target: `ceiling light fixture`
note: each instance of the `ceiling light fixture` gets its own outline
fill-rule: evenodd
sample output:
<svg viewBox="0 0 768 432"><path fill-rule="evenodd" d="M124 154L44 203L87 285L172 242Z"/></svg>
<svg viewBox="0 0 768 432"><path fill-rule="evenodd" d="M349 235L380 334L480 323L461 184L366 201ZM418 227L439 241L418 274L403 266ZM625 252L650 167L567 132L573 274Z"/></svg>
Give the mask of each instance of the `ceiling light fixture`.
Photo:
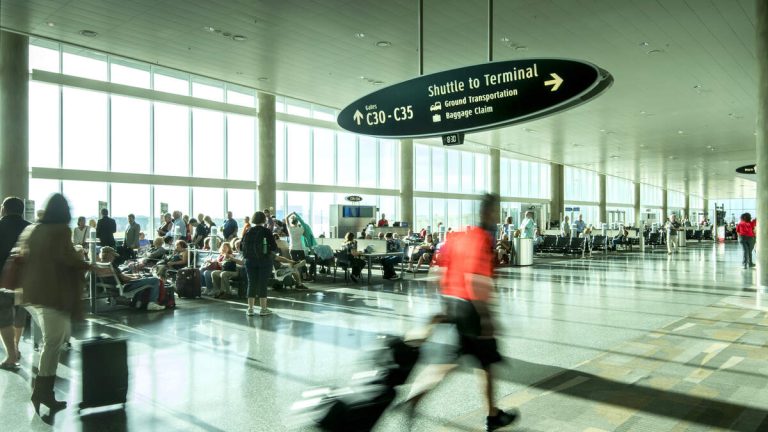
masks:
<svg viewBox="0 0 768 432"><path fill-rule="evenodd" d="M261 82L265 82L269 80L269 78L265 77L258 77L257 80Z"/></svg>
<svg viewBox="0 0 768 432"><path fill-rule="evenodd" d="M674 160L678 158L675 156L669 156L668 158L672 160Z"/></svg>
<svg viewBox="0 0 768 432"><path fill-rule="evenodd" d="M528 47L523 45L515 45L514 48L517 51L527 51L528 49Z"/></svg>
<svg viewBox="0 0 768 432"><path fill-rule="evenodd" d="M374 44L378 47L383 48L387 48L391 46L392 44L391 42L387 41L379 41Z"/></svg>
<svg viewBox="0 0 768 432"><path fill-rule="evenodd" d="M381 85L385 83L382 81L376 80L371 82L373 83L371 84L376 85Z"/></svg>
<svg viewBox="0 0 768 432"><path fill-rule="evenodd" d="M48 25L46 26L53 27L55 26L55 23L54 22L50 22L50 21L46 23Z"/></svg>
<svg viewBox="0 0 768 432"><path fill-rule="evenodd" d="M530 133L536 133L537 131L533 129L528 128L524 128L524 131Z"/></svg>
<svg viewBox="0 0 768 432"><path fill-rule="evenodd" d="M681 135L685 133L684 132L683 130L678 130L677 133Z"/></svg>
<svg viewBox="0 0 768 432"><path fill-rule="evenodd" d="M86 37L95 37L99 34L98 33L92 30L83 30L79 31L79 34Z"/></svg>
<svg viewBox="0 0 768 432"><path fill-rule="evenodd" d="M214 32L217 30L214 27L210 26L204 26L203 29L204 30L208 32Z"/></svg>
<svg viewBox="0 0 768 432"><path fill-rule="evenodd" d="M505 36L500 38L500 41L505 43L510 42L510 39L507 37Z"/></svg>
<svg viewBox="0 0 768 432"><path fill-rule="evenodd" d="M645 47L649 46L649 43L648 42L642 42L639 44L641 47Z"/></svg>
<svg viewBox="0 0 768 432"><path fill-rule="evenodd" d="M242 35L235 35L231 38L235 41L243 41L247 40L247 37Z"/></svg>
<svg viewBox="0 0 768 432"><path fill-rule="evenodd" d="M362 39L366 37L365 33L359 32L354 34L354 37L358 39Z"/></svg>
<svg viewBox="0 0 768 432"><path fill-rule="evenodd" d="M611 155L610 158L613 159L619 159L619 156L617 155Z"/></svg>
<svg viewBox="0 0 768 432"><path fill-rule="evenodd" d="M664 52L664 50L658 49L654 49L647 51L647 54L650 55L656 55Z"/></svg>

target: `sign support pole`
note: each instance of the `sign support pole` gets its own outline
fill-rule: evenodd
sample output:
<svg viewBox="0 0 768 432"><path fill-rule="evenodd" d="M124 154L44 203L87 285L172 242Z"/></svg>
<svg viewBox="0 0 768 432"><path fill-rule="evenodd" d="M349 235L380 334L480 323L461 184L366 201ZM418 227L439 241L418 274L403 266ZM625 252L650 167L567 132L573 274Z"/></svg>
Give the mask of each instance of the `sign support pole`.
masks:
<svg viewBox="0 0 768 432"><path fill-rule="evenodd" d="M418 13L418 43L419 65L419 76L422 76L424 73L424 43L423 24L424 0L419 0Z"/></svg>

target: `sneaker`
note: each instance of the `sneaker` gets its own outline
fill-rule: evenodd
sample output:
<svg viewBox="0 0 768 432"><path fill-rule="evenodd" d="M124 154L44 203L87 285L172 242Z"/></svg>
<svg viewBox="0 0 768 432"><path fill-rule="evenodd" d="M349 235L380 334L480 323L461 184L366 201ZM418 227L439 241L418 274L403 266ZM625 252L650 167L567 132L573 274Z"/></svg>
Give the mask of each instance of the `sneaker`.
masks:
<svg viewBox="0 0 768 432"><path fill-rule="evenodd" d="M519 417L519 413L516 409L509 412L505 412L500 409L499 408L497 414L494 416L486 416L486 431L493 431L508 425L516 421Z"/></svg>
<svg viewBox="0 0 768 432"><path fill-rule="evenodd" d="M260 316L267 316L273 314L273 311L267 308L261 308L260 312L259 313Z"/></svg>
<svg viewBox="0 0 768 432"><path fill-rule="evenodd" d="M247 316L251 316L255 315L255 312L254 308L249 308L251 307L247 308L246 313Z"/></svg>
<svg viewBox="0 0 768 432"><path fill-rule="evenodd" d="M149 311L158 311L165 310L165 307L154 302L150 302L149 304L148 302L147 309Z"/></svg>

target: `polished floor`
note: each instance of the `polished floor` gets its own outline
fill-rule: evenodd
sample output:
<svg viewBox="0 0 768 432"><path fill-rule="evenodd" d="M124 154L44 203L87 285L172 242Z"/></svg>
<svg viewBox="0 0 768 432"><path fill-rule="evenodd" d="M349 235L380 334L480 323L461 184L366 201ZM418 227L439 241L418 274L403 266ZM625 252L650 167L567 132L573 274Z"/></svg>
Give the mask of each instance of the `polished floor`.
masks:
<svg viewBox="0 0 768 432"><path fill-rule="evenodd" d="M537 260L534 267L500 269L495 310L498 320L500 349L506 361L498 366L496 394L502 407L519 407L523 420L507 430L544 431L599 431L768 430L768 304L756 288L756 270L741 270L738 244L693 244L670 257L665 251L598 254L590 259L554 257ZM277 314L267 317L246 317L241 302L208 300L180 301L176 311L153 313L114 311L91 318L75 328L73 349L62 356L57 391L60 397L77 402L80 389L78 340L102 333L129 338L130 392L126 410L81 415L72 407L58 414L52 428L35 416L28 401L29 365L35 358L30 341L23 344L23 370L17 373L0 371L0 430L187 431L262 431L311 430L290 410L303 391L314 387L343 383L353 370L360 369L361 350L374 344L379 334L401 334L424 323L440 307L435 285L426 274L410 275L393 283L375 277L371 286L318 281L309 292L275 292L269 303ZM451 375L420 404L412 421L399 409L383 415L376 431L481 431L484 417L478 377L466 366ZM449 331L438 329L428 353L451 341Z"/></svg>

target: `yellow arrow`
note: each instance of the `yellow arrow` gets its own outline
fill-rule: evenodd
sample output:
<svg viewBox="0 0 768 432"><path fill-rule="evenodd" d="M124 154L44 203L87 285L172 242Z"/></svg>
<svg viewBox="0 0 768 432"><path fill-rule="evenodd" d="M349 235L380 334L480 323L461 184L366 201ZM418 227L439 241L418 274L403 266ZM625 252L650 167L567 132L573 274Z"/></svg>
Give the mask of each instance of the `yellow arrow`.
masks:
<svg viewBox="0 0 768 432"><path fill-rule="evenodd" d="M551 91L555 91L559 89L560 85L563 83L563 79L560 77L555 73L551 73L550 76L554 79L543 82L545 86L552 85Z"/></svg>

